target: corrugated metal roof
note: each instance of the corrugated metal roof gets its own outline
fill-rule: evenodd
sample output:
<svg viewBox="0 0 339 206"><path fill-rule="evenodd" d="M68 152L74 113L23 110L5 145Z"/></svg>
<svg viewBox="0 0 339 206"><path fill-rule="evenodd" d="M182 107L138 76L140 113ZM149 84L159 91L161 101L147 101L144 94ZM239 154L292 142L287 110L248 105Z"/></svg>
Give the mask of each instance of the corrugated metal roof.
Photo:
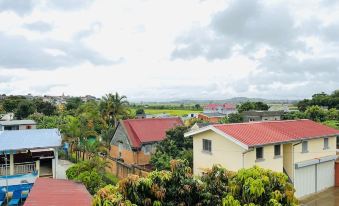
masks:
<svg viewBox="0 0 339 206"><path fill-rule="evenodd" d="M62 141L60 133L58 129L34 129L30 130L16 130L0 131L0 151L15 150L25 149L44 148L48 148L57 147L61 146L61 141Z"/></svg>
<svg viewBox="0 0 339 206"><path fill-rule="evenodd" d="M177 118L161 118L139 119L135 119L123 120L122 123L128 135L131 145L136 148L141 147L142 143L162 141L166 138L166 131L174 127L184 125L180 118L176 117Z"/></svg>
<svg viewBox="0 0 339 206"><path fill-rule="evenodd" d="M0 125L6 126L13 125L30 125L35 124L37 123L33 120L11 120L9 121L0 121Z"/></svg>
<svg viewBox="0 0 339 206"><path fill-rule="evenodd" d="M339 130L334 129L313 121L309 120L288 120L284 121L276 121L256 122L244 123L228 124L212 125L221 131L226 134L236 139L246 145L250 146L270 144L274 143L291 141L303 139L310 139L319 137L339 135Z"/></svg>
<svg viewBox="0 0 339 206"><path fill-rule="evenodd" d="M29 194L27 199L24 204L24 206L91 206L91 196L83 184L74 182L69 180L64 180L45 178L38 178L35 182L32 189Z"/></svg>

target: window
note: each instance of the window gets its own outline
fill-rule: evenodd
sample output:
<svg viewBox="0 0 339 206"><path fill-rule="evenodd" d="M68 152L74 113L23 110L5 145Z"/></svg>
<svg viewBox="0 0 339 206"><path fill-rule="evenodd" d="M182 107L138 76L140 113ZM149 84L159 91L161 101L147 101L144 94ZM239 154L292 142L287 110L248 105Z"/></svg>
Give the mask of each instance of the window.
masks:
<svg viewBox="0 0 339 206"><path fill-rule="evenodd" d="M328 138L324 138L324 149L329 149L329 145Z"/></svg>
<svg viewBox="0 0 339 206"><path fill-rule="evenodd" d="M203 151L207 152L211 152L211 140L203 139Z"/></svg>
<svg viewBox="0 0 339 206"><path fill-rule="evenodd" d="M303 141L302 144L302 153L307 153L308 151L308 141Z"/></svg>
<svg viewBox="0 0 339 206"><path fill-rule="evenodd" d="M280 156L281 154L281 145L280 144L278 145L274 145L274 155L276 156Z"/></svg>
<svg viewBox="0 0 339 206"><path fill-rule="evenodd" d="M33 127L31 125L27 125L26 128L27 129L31 129Z"/></svg>
<svg viewBox="0 0 339 206"><path fill-rule="evenodd" d="M118 142L118 154L119 152L118 156L119 154L118 158L121 158L122 157L123 143L122 142Z"/></svg>
<svg viewBox="0 0 339 206"><path fill-rule="evenodd" d="M256 159L263 159L263 147L259 147L257 148L256 149Z"/></svg>

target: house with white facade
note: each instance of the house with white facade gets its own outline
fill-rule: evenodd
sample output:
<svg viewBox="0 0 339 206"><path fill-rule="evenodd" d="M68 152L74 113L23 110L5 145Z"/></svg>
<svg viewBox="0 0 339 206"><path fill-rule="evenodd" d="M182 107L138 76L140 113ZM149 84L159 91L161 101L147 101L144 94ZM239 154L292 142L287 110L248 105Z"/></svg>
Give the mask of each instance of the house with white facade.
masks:
<svg viewBox="0 0 339 206"><path fill-rule="evenodd" d="M217 113L222 114L227 116L232 113L236 113L237 112L236 107L235 105L227 103L223 103L225 104L209 104L205 106L204 105L203 112L204 114L215 113Z"/></svg>

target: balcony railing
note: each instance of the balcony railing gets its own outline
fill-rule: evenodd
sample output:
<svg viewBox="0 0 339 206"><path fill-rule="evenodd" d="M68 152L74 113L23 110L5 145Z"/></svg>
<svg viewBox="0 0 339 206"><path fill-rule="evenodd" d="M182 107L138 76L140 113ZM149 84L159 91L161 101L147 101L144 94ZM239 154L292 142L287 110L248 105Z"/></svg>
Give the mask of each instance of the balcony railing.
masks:
<svg viewBox="0 0 339 206"><path fill-rule="evenodd" d="M25 163L16 163L14 166L14 174L24 174L33 173L31 172L35 171L35 166L36 166L34 162L27 162Z"/></svg>
<svg viewBox="0 0 339 206"><path fill-rule="evenodd" d="M36 170L36 164L33 162L27 162L23 163L15 163L14 166L14 175L17 174L26 174L31 173ZM10 166L8 165L0 165L0 176L5 176L6 174L6 166L7 168L7 175L10 175Z"/></svg>
<svg viewBox="0 0 339 206"><path fill-rule="evenodd" d="M7 168L7 175L11 174L10 173L10 169L8 164L7 166L5 165L0 165L0 176L5 176L6 174L6 166Z"/></svg>

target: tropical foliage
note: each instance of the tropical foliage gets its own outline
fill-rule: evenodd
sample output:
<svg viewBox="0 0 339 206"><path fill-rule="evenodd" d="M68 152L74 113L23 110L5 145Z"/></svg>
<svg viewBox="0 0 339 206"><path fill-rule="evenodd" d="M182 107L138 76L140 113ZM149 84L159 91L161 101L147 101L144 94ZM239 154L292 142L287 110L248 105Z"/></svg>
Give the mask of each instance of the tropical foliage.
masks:
<svg viewBox="0 0 339 206"><path fill-rule="evenodd" d="M157 144L156 151L151 157L151 163L156 169L161 170L165 170L163 169L170 170L170 161L174 159L184 159L188 161L191 167L193 163L193 145L192 138L184 137L184 132L188 131L188 127L180 126L170 130L166 132L166 139Z"/></svg>
<svg viewBox="0 0 339 206"><path fill-rule="evenodd" d="M108 184L114 184L117 182L113 181L108 181L112 179L107 177L106 176L106 172L105 170L107 166L108 168L108 164L106 161L97 157L89 160L83 161L76 164L69 168L66 172L67 178L73 180L79 181L83 183L91 194L93 194L101 188Z"/></svg>
<svg viewBox="0 0 339 206"><path fill-rule="evenodd" d="M290 206L299 204L294 196L294 190L292 185L287 182L287 176L282 173L278 173L256 167L248 169L243 169L236 173L228 171L220 166L214 166L211 170L207 170L201 178L193 175L187 161L183 160L171 160L171 171L156 171L152 172L146 177L140 177L133 174L122 180L115 186L109 185L99 190L94 197L93 202L93 206L101 206L105 205L109 206L135 205L146 206L172 206L179 205L183 206L196 205L221 205L225 206L244 205L244 206L257 205L269 206L274 205L285 205Z"/></svg>
<svg viewBox="0 0 339 206"><path fill-rule="evenodd" d="M243 111L258 110L268 110L269 108L270 107L266 104L262 102L247 102L243 103L239 105L237 105L237 109L239 113L242 113Z"/></svg>

